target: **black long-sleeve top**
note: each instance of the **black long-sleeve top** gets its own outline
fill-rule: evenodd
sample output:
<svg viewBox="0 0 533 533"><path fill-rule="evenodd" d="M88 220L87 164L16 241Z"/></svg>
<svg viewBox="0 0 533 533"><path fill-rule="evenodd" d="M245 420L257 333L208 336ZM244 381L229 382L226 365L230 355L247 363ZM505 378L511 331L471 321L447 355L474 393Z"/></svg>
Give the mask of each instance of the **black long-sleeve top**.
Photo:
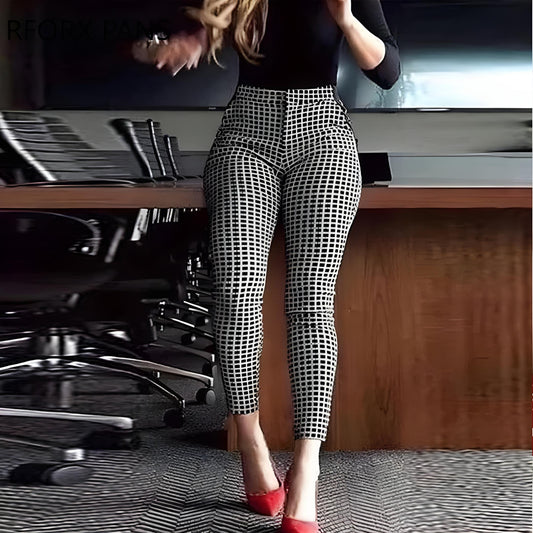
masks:
<svg viewBox="0 0 533 533"><path fill-rule="evenodd" d="M269 0L268 12L265 35L258 50L265 58L260 58L258 67L239 56L239 83L272 89L308 88L329 85L336 85L340 47L345 37L329 11L325 0ZM400 62L398 46L386 22L380 0L351 0L352 13L368 30L384 42L386 50L383 60L372 70L361 69L365 76L384 89L390 89L400 76Z"/></svg>
<svg viewBox="0 0 533 533"><path fill-rule="evenodd" d="M340 49L345 36L329 12L326 0L268 0L268 11L265 34L258 51L266 57L258 59L259 65L252 64L239 55L239 83L255 86L274 89L309 88L327 85L336 85ZM381 0L351 0L352 13L369 31L381 39L385 45L385 57L374 69L367 70L361 69L365 76L383 89L390 89L400 76L401 70L398 45L391 33L384 15ZM182 30L194 32L201 28L201 24L184 16L177 18L170 16L165 19L172 21L171 25L165 28L167 34ZM163 0L170 12L175 12L176 5L201 7L203 0Z"/></svg>

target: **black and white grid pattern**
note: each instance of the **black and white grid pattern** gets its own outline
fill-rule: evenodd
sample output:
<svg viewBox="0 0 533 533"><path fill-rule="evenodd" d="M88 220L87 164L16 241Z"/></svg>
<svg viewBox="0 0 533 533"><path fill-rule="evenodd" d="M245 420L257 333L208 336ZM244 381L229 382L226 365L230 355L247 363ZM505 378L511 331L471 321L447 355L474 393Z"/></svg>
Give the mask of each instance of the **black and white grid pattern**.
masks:
<svg viewBox="0 0 533 533"><path fill-rule="evenodd" d="M326 440L337 359L337 339L334 321L335 285L349 231L356 215L361 193L361 177L356 138L346 111L333 86L304 89L276 90L239 85L225 112L205 166L203 179L209 222L209 250L212 269L215 302L213 328L229 410L235 414L248 414L259 409L259 364L263 344L262 301L265 286L269 251L277 221L280 216L285 232L287 277L285 292L285 307L287 322L289 368L294 410L294 437Z"/></svg>

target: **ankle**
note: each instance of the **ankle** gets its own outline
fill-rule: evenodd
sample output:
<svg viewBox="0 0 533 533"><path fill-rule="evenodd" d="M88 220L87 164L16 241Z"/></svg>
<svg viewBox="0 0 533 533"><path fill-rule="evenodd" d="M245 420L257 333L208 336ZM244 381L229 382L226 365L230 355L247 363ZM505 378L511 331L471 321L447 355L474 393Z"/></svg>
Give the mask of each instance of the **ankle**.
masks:
<svg viewBox="0 0 533 533"><path fill-rule="evenodd" d="M320 473L320 466L316 462L310 461L294 461L290 467L290 477L294 479L296 477L302 477L308 479L313 479L318 480Z"/></svg>
<svg viewBox="0 0 533 533"><path fill-rule="evenodd" d="M259 426L252 429L249 428L245 431L238 432L237 445L239 451L243 453L256 453L263 452L268 449L268 447L263 432Z"/></svg>
<svg viewBox="0 0 533 533"><path fill-rule="evenodd" d="M315 439L309 439L297 439L295 442L293 462L291 466L291 473L308 479L312 477L318 479L320 472L320 450L322 441Z"/></svg>
<svg viewBox="0 0 533 533"><path fill-rule="evenodd" d="M237 448L241 455L261 455L269 453L268 447L264 441L258 440L243 440L238 442Z"/></svg>
<svg viewBox="0 0 533 533"><path fill-rule="evenodd" d="M237 431L237 446L240 451L254 451L259 450L265 447L265 440L259 421L259 414L257 411L247 415L232 415Z"/></svg>

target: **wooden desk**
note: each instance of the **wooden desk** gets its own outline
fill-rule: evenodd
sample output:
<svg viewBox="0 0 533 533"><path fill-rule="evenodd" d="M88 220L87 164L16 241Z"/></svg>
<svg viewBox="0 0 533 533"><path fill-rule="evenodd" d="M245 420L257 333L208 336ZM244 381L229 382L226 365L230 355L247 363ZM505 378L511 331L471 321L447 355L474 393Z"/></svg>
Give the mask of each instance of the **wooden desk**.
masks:
<svg viewBox="0 0 533 533"><path fill-rule="evenodd" d="M364 188L354 226L350 232L336 287L335 312L339 354L329 434L323 450L438 448L530 448L531 392L531 188L434 188L412 189ZM286 329L283 302L285 276L283 228L277 225L271 251L264 302L264 347L261 372L261 423L272 450L292 450L292 415L286 356ZM0 189L0 208L82 208L205 207L200 180L191 180L177 187ZM236 431L230 418L228 426L227 449L236 450Z"/></svg>
<svg viewBox="0 0 533 533"><path fill-rule="evenodd" d="M39 187L0 187L0 208L57 208L146 208L150 207L167 208L177 207L198 208L206 208L201 178L192 178L175 184L142 185L131 187L59 187L55 186ZM531 208L531 188L404 188L364 187L359 209L446 208Z"/></svg>

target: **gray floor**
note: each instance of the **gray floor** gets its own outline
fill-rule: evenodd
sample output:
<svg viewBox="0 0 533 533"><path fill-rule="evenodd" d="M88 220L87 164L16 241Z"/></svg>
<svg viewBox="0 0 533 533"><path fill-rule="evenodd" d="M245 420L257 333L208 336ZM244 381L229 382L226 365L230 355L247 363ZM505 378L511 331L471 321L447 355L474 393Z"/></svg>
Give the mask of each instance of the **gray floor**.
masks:
<svg viewBox="0 0 533 533"><path fill-rule="evenodd" d="M275 533L281 519L255 515L246 508L238 454L217 449L208 437L222 428L225 412L223 399L216 407L189 406L186 427L178 429L165 428L160 417L169 404L158 395L127 394L134 388L128 380L107 379L94 382L87 380L80 384L80 390L115 391L115 394L76 396L77 412L109 413L135 417L142 434L143 446L137 451L90 451L86 464L94 468L93 476L84 484L68 487L46 486L15 486L6 481L9 469L23 462L49 460L47 452L0 443L0 533L245 533ZM364 452L322 452L319 491L319 520L323 533L416 533L420 532L495 533L531 531L531 453L527 451L377 451ZM31 422L20 420L0 420L0 431L72 443L97 425L62 422ZM194 397L197 385L177 380L172 382L188 400ZM0 406L27 405L27 397L4 396L0 397ZM272 456L281 469L288 468L291 456L288 452L274 452Z"/></svg>

